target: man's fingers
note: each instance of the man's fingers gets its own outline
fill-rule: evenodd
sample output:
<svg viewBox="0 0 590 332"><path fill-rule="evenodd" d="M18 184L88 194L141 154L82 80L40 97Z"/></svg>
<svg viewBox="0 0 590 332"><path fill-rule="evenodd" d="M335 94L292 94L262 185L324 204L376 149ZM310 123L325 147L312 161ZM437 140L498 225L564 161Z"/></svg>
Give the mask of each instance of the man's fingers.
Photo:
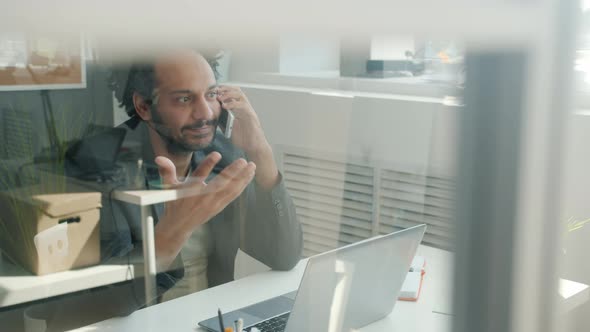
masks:
<svg viewBox="0 0 590 332"><path fill-rule="evenodd" d="M222 171L216 178L220 178L219 182L225 182L230 180L240 173L248 164L246 160L242 158L236 160Z"/></svg>
<svg viewBox="0 0 590 332"><path fill-rule="evenodd" d="M227 185L232 185L232 181L236 183L235 178L244 178L249 172L253 173L255 169L254 163L249 163L242 159L238 159L228 166L209 183L208 189L216 191L217 190L223 190Z"/></svg>
<svg viewBox="0 0 590 332"><path fill-rule="evenodd" d="M253 179L256 167L252 162L248 163L243 159L239 159L226 168L205 186L200 188L198 194L203 196L199 197L194 203L194 207L202 211L210 211L206 214L214 215L218 213L240 195L251 180Z"/></svg>
<svg viewBox="0 0 590 332"><path fill-rule="evenodd" d="M217 183L211 188L211 184L208 188L216 191L216 195L220 200L224 201L228 204L239 196L254 177L256 166L253 162L249 162L246 166L241 169L230 178L225 178Z"/></svg>
<svg viewBox="0 0 590 332"><path fill-rule="evenodd" d="M172 161L167 158L162 156L158 156L155 160L156 165L157 164L160 175L162 182L165 187L172 187L178 183L176 173L176 168Z"/></svg>
<svg viewBox="0 0 590 332"><path fill-rule="evenodd" d="M237 102L238 102L246 100L243 97L239 96L222 96L217 99L222 103Z"/></svg>
<svg viewBox="0 0 590 332"><path fill-rule="evenodd" d="M237 88L223 88L219 90L219 92L218 101L225 102L232 100L239 101L245 99L245 96L243 92Z"/></svg>
<svg viewBox="0 0 590 332"><path fill-rule="evenodd" d="M198 198L194 203L193 209L195 214L204 213L206 217L204 222L210 221L211 217L219 213L240 195L254 176L255 164L244 162L245 166L241 168L238 172L232 172L231 175L219 175L206 186L202 192L203 196ZM235 167L243 166L241 161Z"/></svg>
<svg viewBox="0 0 590 332"><path fill-rule="evenodd" d="M251 182L255 175L256 166L253 162L249 162L247 166L234 178L234 182L236 182L236 186L241 188L239 191L240 194L246 186Z"/></svg>
<svg viewBox="0 0 590 332"><path fill-rule="evenodd" d="M201 182L205 180L209 175L213 169L216 164L220 161L222 157L220 153L216 152L212 152L201 162L195 171L190 175L195 178L194 180Z"/></svg>
<svg viewBox="0 0 590 332"><path fill-rule="evenodd" d="M242 93L241 88L237 86L225 85L223 85L218 88L218 92L222 94L225 93L233 92L237 92Z"/></svg>
<svg viewBox="0 0 590 332"><path fill-rule="evenodd" d="M239 106L243 105L244 104L240 101L230 100L227 102L222 102L222 107L228 110L235 110L239 108Z"/></svg>
<svg viewBox="0 0 590 332"><path fill-rule="evenodd" d="M256 166L253 162L249 162L247 166L237 175L234 178L231 184L228 185L226 189L226 197L231 200L235 199L246 187L252 180L254 178Z"/></svg>

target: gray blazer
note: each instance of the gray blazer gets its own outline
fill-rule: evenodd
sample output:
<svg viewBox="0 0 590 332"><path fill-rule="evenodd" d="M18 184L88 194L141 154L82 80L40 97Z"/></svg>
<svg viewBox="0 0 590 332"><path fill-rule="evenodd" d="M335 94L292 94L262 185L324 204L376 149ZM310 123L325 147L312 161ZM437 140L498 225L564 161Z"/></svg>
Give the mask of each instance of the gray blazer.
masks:
<svg viewBox="0 0 590 332"><path fill-rule="evenodd" d="M296 216L294 205L282 180L270 191L263 190L253 181L247 187L242 194L209 222L213 248L209 257L207 271L209 286L214 286L233 280L234 262L238 247L253 257L276 270L288 270L294 267L301 257L302 245L302 230ZM111 199L111 195L103 195L103 207L101 211L101 244L103 261L109 261L116 257L123 257L134 251L141 253L141 229L139 207ZM160 179L150 144L146 124L133 118L119 127L127 129L127 133L123 147L132 147L121 155L129 160L139 157L143 159L144 167L139 184L144 189L151 189ZM212 172L214 176L233 161L240 157L246 158L245 154L234 146L223 135L216 135L212 145L203 151L194 152L192 163L194 168L210 152L217 151L222 154L222 159ZM177 257L176 263L177 269L158 274L157 283L160 294L174 285L183 274L181 260ZM153 206L152 213L157 221L163 210L163 203ZM131 181L138 185L137 174L134 179L126 182L127 187ZM144 288L137 285L138 290Z"/></svg>

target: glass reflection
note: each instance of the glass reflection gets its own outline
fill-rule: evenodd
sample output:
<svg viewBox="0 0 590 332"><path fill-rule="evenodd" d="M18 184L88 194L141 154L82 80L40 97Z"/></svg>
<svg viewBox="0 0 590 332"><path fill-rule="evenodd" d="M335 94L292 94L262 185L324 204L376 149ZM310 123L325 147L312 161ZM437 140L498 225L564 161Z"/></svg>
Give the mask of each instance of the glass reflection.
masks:
<svg viewBox="0 0 590 332"><path fill-rule="evenodd" d="M436 45L450 53L443 59L435 55L428 60L417 45L412 52L411 70L382 71L371 66L382 61L399 64L396 59L358 58L363 66L357 74L347 77L337 54L350 56L347 42L335 40L318 48L317 60L300 58L296 52L300 37L281 38L283 68L274 74L263 70L270 53L263 49L255 59L242 49L209 50L175 49L129 59L111 55L96 45L86 45L85 67L87 86L79 90L37 90L0 93L3 110L3 139L28 146L22 149L7 143L4 156L17 159L3 186L8 197L23 189L24 196L43 195L74 195L47 234L88 224L81 215L82 205L94 209L96 225L75 235L78 241L99 238L100 243L74 249L72 237L44 235L31 245L30 253L45 252L39 261L49 275L72 269L112 268L113 277L94 284L92 271L77 292L51 284L49 294L13 304L17 330L36 316L54 330L75 328L116 316L127 315L147 305L171 301L267 269L289 271L303 258L426 222L429 226L423 242L440 250L452 248L454 112L460 107L460 91L456 89L460 78L461 55L450 42ZM334 274L338 280L325 304L326 330L337 331L351 324L351 308L366 301L352 289L362 289L375 281L350 279L360 269L353 260L341 259L328 265L328 270L318 280ZM7 230L0 233L5 261L19 271L15 274L36 279L8 245L23 234L12 226L7 208L2 215ZM144 265L151 266L146 249L146 215L154 217L154 287L144 278ZM390 253L365 262L361 270L383 270L390 264L402 266ZM73 265L59 265L44 256L65 252L79 260ZM383 315L380 301L362 308ZM84 250L91 250L100 260L80 259ZM240 262L243 252L259 262ZM322 282L312 285L315 292L323 291ZM91 195L93 204L79 199ZM41 110L44 118L30 115ZM138 202L153 202L142 208ZM395 295L386 300L395 303Z"/></svg>

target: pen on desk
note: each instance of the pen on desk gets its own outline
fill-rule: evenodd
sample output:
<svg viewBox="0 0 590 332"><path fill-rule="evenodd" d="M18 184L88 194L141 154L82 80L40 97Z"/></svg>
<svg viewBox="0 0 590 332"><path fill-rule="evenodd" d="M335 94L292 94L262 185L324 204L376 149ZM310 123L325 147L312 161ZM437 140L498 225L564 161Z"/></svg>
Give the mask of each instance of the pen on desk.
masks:
<svg viewBox="0 0 590 332"><path fill-rule="evenodd" d="M240 318L237 320L236 327L236 332L241 332L243 331L243 327L244 323L242 318Z"/></svg>
<svg viewBox="0 0 590 332"><path fill-rule="evenodd" d="M225 332L225 331L222 315L220 308L218 308L218 316L220 328L220 332Z"/></svg>

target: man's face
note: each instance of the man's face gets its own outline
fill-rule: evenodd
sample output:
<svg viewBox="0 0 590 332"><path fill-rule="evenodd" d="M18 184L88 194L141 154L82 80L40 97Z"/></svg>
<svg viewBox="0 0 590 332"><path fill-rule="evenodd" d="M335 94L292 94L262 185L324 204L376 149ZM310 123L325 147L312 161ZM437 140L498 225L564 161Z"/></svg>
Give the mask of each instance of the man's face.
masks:
<svg viewBox="0 0 590 332"><path fill-rule="evenodd" d="M155 71L156 87L153 98L157 102L152 105L150 122L152 126L166 142L170 153L186 153L202 149L210 145L214 137L216 129L216 120L221 112L221 107L217 99L217 87L214 75L208 63L201 55L190 52L185 52L163 58L155 64Z"/></svg>

